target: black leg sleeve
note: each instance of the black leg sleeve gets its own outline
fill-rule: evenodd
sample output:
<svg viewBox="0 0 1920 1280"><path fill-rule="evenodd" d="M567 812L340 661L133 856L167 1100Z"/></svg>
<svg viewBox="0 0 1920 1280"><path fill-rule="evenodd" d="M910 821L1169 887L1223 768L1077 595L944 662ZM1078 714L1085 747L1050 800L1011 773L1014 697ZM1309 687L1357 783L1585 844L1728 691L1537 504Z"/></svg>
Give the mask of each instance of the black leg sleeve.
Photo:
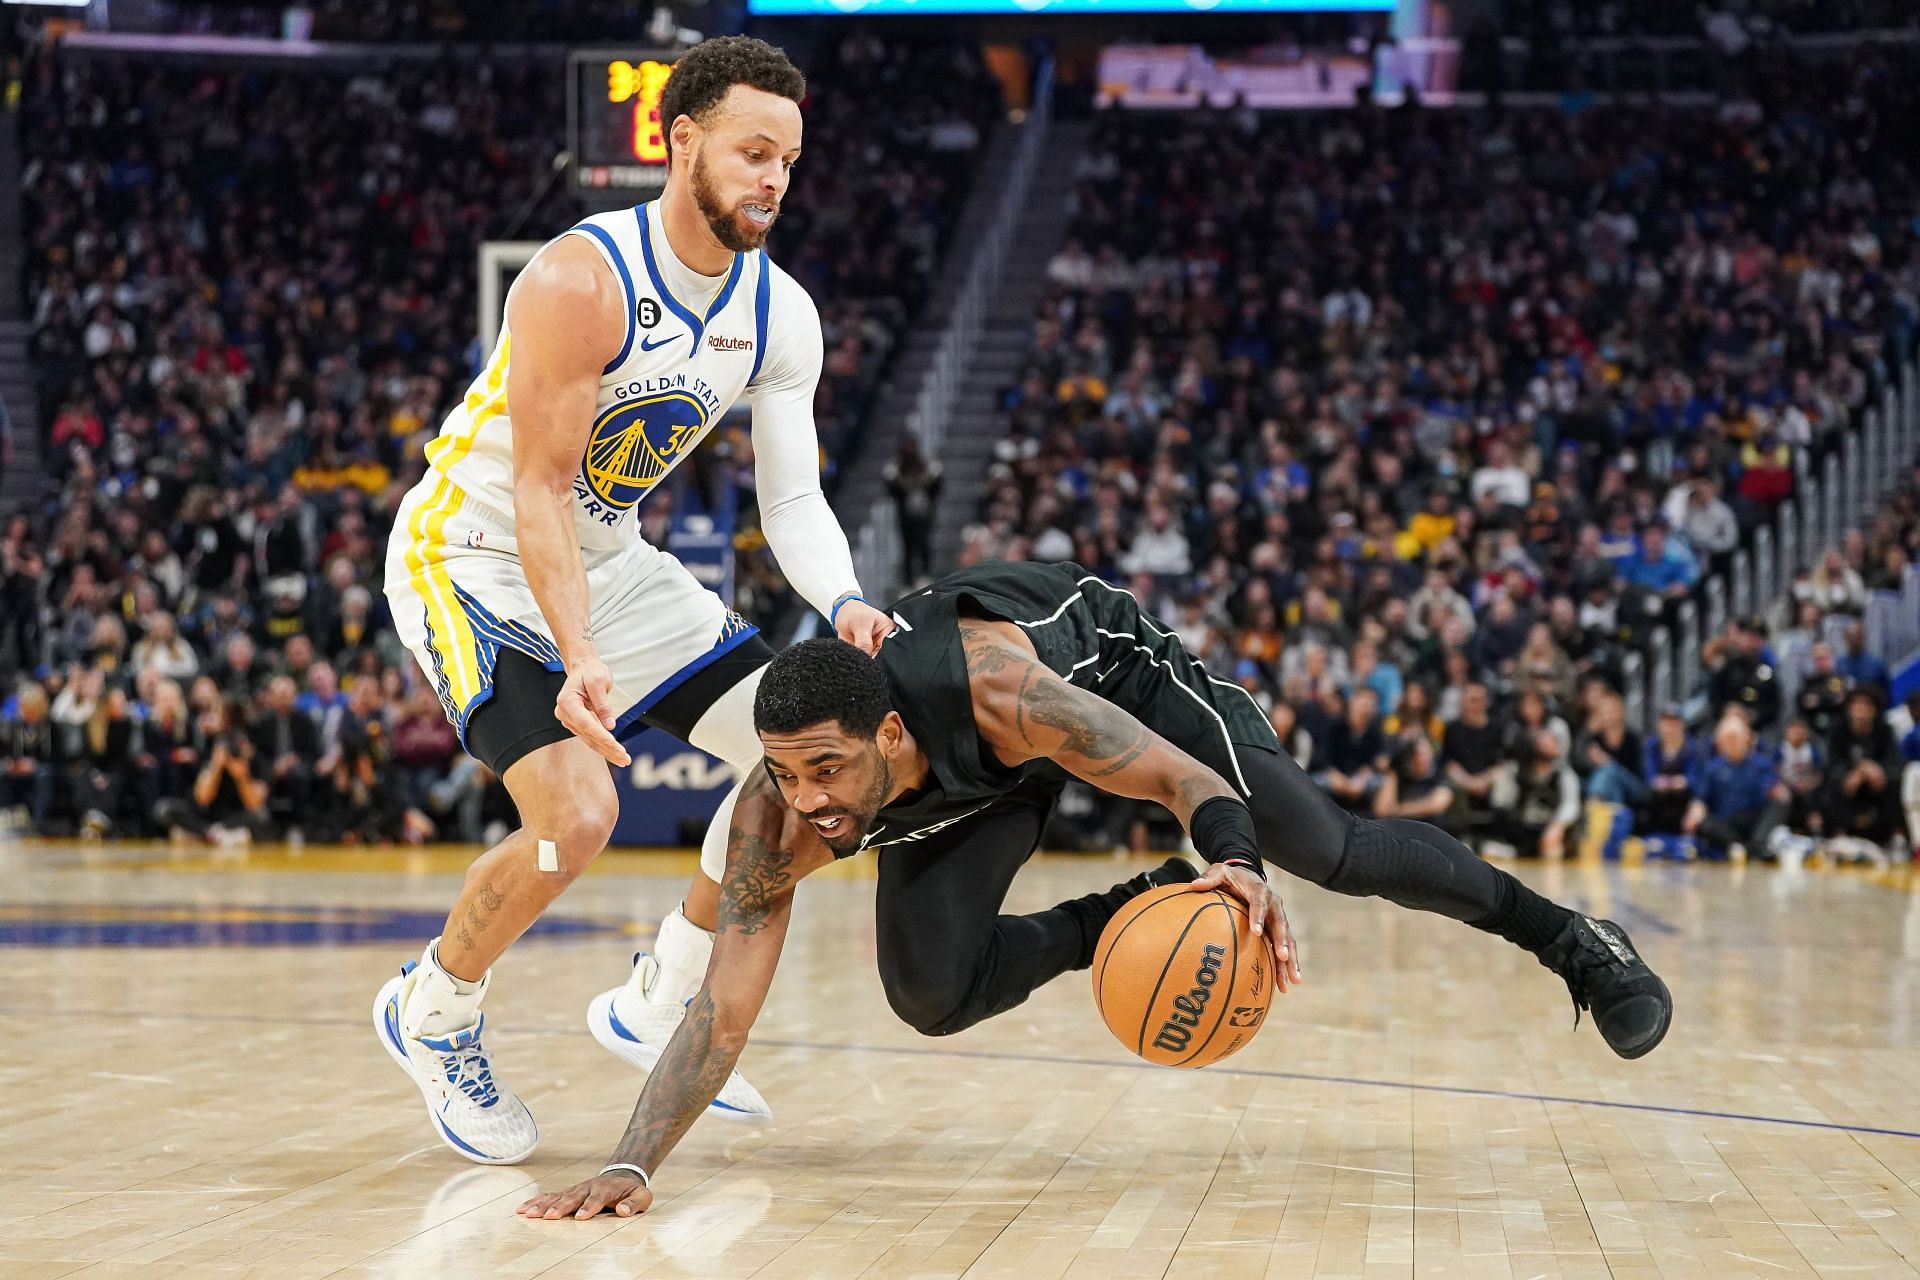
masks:
<svg viewBox="0 0 1920 1280"><path fill-rule="evenodd" d="M1236 755L1251 792L1250 801L1265 858L1288 871L1345 896L1380 897L1406 908L1443 915L1505 938L1535 953L1552 943L1572 913L1541 897L1509 874L1485 862L1454 837L1432 824L1404 819L1371 819L1352 816L1335 803L1286 755L1254 747L1240 747Z"/></svg>
<svg viewBox="0 0 1920 1280"><path fill-rule="evenodd" d="M1410 820L1361 818L1347 812L1322 791L1285 754L1242 746L1237 755L1251 791L1250 803L1266 859L1303 878L1345 895L1382 897L1411 909L1435 912L1468 922L1481 920L1497 909L1501 900L1499 872L1437 826Z"/></svg>

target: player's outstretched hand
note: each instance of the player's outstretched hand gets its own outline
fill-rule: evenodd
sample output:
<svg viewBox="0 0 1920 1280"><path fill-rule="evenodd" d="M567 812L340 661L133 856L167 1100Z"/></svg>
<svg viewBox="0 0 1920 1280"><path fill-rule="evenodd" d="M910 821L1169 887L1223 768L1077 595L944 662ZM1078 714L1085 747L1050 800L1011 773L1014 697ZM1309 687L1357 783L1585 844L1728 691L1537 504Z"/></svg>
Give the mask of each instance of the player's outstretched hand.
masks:
<svg viewBox="0 0 1920 1280"><path fill-rule="evenodd" d="M588 1219L609 1210L619 1217L633 1217L645 1212L653 1202L653 1195L638 1177L623 1173L609 1173L578 1183L563 1191L542 1193L522 1202L517 1211L518 1215L530 1219L557 1220L571 1216L576 1219Z"/></svg>
<svg viewBox="0 0 1920 1280"><path fill-rule="evenodd" d="M835 624L836 633L841 640L854 645L871 657L878 654L882 641L895 629L895 625L888 615L861 600L849 600L839 608Z"/></svg>
<svg viewBox="0 0 1920 1280"><path fill-rule="evenodd" d="M555 714L560 723L613 764L624 767L630 763L630 756L612 734L616 719L611 702L612 682L610 673L603 662L596 657L577 660L568 668L566 680L556 700Z"/></svg>
<svg viewBox="0 0 1920 1280"><path fill-rule="evenodd" d="M1302 982L1298 945L1293 936L1281 899L1262 878L1240 867L1216 863L1187 887L1193 891L1225 890L1247 904L1251 930L1256 938L1265 936L1275 960L1275 988L1280 993Z"/></svg>

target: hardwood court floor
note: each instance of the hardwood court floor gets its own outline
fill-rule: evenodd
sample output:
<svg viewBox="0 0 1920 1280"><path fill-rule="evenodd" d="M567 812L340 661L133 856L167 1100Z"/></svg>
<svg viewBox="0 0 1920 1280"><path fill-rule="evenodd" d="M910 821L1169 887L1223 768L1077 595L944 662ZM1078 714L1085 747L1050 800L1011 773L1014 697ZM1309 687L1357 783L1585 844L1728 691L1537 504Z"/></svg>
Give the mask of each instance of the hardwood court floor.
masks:
<svg viewBox="0 0 1920 1280"><path fill-rule="evenodd" d="M610 855L561 902L556 914L607 930L529 937L501 964L487 1010L496 1064L540 1117L544 1145L523 1167L468 1165L432 1138L416 1092L378 1048L367 1020L372 995L447 904L465 855L260 851L243 862L71 847L0 850L0 942L0 961L0 1276L1056 1277L1909 1276L1920 1266L1920 897L1903 875L1670 867L1524 866L1522 874L1557 897L1625 923L1674 988L1678 1016L1666 1045L1638 1064L1617 1061L1588 1026L1575 1033L1564 986L1515 949L1449 922L1291 887L1309 983L1284 999L1246 1052L1200 1073L1147 1069L1122 1052L1095 1017L1085 975L1070 975L1013 1012L950 1040L921 1039L890 1016L873 971L871 860L837 868L802 888L786 962L743 1067L776 1108L777 1125L756 1131L703 1119L660 1176L660 1205L642 1219L526 1223L511 1211L534 1187L564 1185L601 1167L641 1083L583 1030L585 1002L614 982L693 866L687 855ZM1065 858L1036 861L1015 885L1021 910L1114 881L1137 863ZM122 936L227 945L100 946Z"/></svg>

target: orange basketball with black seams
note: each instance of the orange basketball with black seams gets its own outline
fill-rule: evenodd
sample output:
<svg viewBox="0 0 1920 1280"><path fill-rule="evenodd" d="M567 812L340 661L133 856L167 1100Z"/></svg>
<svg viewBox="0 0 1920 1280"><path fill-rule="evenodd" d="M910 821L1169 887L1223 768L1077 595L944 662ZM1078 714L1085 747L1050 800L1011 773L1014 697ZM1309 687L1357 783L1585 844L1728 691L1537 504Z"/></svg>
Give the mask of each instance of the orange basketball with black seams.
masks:
<svg viewBox="0 0 1920 1280"><path fill-rule="evenodd" d="M1193 1068L1217 1062L1244 1047L1263 1023L1273 995L1272 956L1265 939L1253 937L1245 904L1221 891L1195 891L1181 884L1151 889L1128 902L1105 926L1095 953L1092 972L1096 1004L1109 1029L1128 1050L1157 1065Z"/></svg>

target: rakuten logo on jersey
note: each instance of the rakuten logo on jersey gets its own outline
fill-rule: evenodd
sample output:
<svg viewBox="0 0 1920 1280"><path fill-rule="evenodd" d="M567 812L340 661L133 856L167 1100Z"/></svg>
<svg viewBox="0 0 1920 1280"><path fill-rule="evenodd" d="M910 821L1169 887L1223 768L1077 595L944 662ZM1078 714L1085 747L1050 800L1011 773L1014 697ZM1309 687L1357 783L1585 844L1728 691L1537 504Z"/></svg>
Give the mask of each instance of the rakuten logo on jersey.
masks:
<svg viewBox="0 0 1920 1280"><path fill-rule="evenodd" d="M709 335L706 340L710 348L717 351L750 351L754 349L754 340L749 338L740 338L717 335Z"/></svg>

